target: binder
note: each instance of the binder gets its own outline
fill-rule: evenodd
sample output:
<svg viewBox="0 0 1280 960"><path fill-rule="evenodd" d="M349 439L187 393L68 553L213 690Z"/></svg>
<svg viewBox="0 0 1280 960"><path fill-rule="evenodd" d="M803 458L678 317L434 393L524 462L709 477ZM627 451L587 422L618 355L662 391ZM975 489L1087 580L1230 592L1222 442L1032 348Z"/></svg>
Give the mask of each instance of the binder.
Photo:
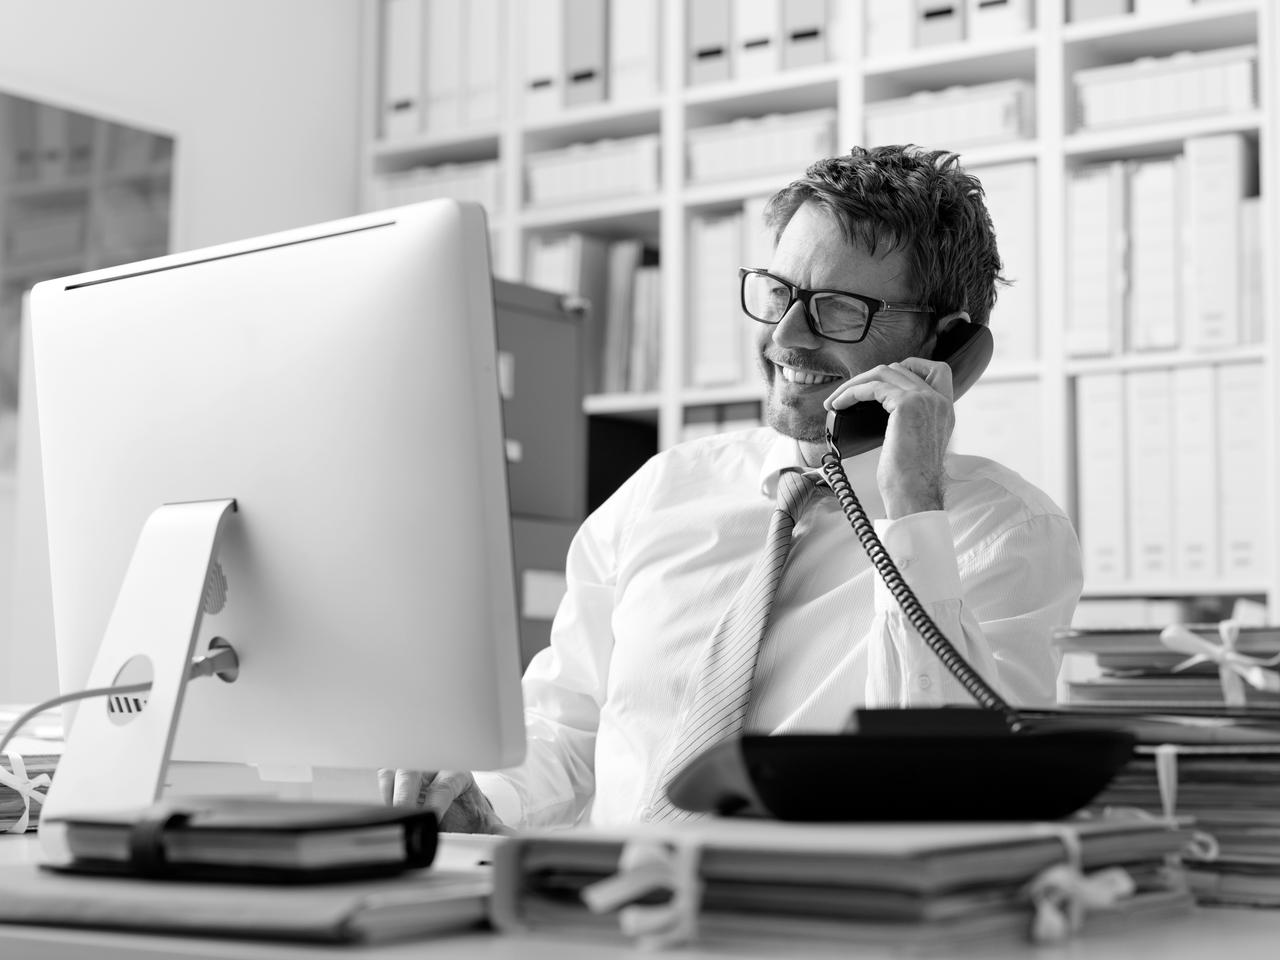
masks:
<svg viewBox="0 0 1280 960"><path fill-rule="evenodd" d="M915 44L919 47L961 42L964 38L964 0L915 0L916 12L915 35Z"/></svg>
<svg viewBox="0 0 1280 960"><path fill-rule="evenodd" d="M10 153L10 179L15 182L35 180L38 174L37 159L37 105L32 101L17 97L5 97L8 105L6 148Z"/></svg>
<svg viewBox="0 0 1280 960"><path fill-rule="evenodd" d="M865 54L868 58L877 60L906 52L914 47L916 22L914 3L903 0L865 0L864 40Z"/></svg>
<svg viewBox="0 0 1280 960"><path fill-rule="evenodd" d="M1125 376L1125 420L1134 427L1127 431L1127 482L1129 569L1131 578L1142 581L1169 581L1173 575L1174 530L1176 519L1173 507L1174 489L1173 485L1175 438L1173 416L1172 373L1166 369L1130 371Z"/></svg>
<svg viewBox="0 0 1280 960"><path fill-rule="evenodd" d="M607 12L607 0L563 0L565 57L564 102L568 106L603 101L606 93L605 53L607 42L606 16Z"/></svg>
<svg viewBox="0 0 1280 960"><path fill-rule="evenodd" d="M1262 520L1267 516L1266 447L1258 435L1262 412L1268 408L1263 367L1257 363L1230 363L1217 367L1217 424L1221 517L1219 548L1223 578L1229 582L1256 581L1266 574L1267 551L1263 536L1266 528Z"/></svg>
<svg viewBox="0 0 1280 960"><path fill-rule="evenodd" d="M1078 377L1076 381L1076 409L1077 527L1079 532L1086 585L1122 582L1128 577L1126 507L1126 424L1122 375L1118 373L1098 373Z"/></svg>
<svg viewBox="0 0 1280 960"><path fill-rule="evenodd" d="M424 21L422 0L383 0L382 33L383 94L382 134L385 139L402 139L419 134L421 127L421 103L423 74L422 51Z"/></svg>
<svg viewBox="0 0 1280 960"><path fill-rule="evenodd" d="M61 875L27 864L13 864L0 870L0 920L8 922L202 936L311 942L381 942L476 927L484 921L491 878L477 872L424 870L405 878L314 885L308 887L177 882Z"/></svg>
<svg viewBox="0 0 1280 960"><path fill-rule="evenodd" d="M609 0L608 21L609 30L608 73L607 87L609 100L619 102L648 99L657 96L661 89L662 7L660 0Z"/></svg>
<svg viewBox="0 0 1280 960"><path fill-rule="evenodd" d="M468 0L462 5L465 12L465 47L466 51L462 100L462 124L470 129L494 123L499 119L502 76L502 55L504 35L502 20L501 0Z"/></svg>
<svg viewBox="0 0 1280 960"><path fill-rule="evenodd" d="M689 356L688 379L692 386L735 385L746 379L744 338L754 323L740 311L737 270L742 247L742 216L739 211L724 215L697 215L690 222L690 249Z"/></svg>
<svg viewBox="0 0 1280 960"><path fill-rule="evenodd" d="M827 0L779 0L782 7L782 68L788 70L825 62L829 59L830 15Z"/></svg>
<svg viewBox="0 0 1280 960"><path fill-rule="evenodd" d="M68 114L59 108L45 104L39 104L36 111L37 131L37 173L40 180L50 183L57 183L67 179L70 160L70 149L68 123Z"/></svg>
<svg viewBox="0 0 1280 960"><path fill-rule="evenodd" d="M525 116L532 119L554 115L560 111L564 103L563 76L564 33L562 0L526 0L518 5L524 14L523 104Z"/></svg>
<svg viewBox="0 0 1280 960"><path fill-rule="evenodd" d="M1068 0L1068 22L1076 22L1091 19L1122 15L1130 12L1132 0Z"/></svg>
<svg viewBox="0 0 1280 960"><path fill-rule="evenodd" d="M634 324L635 279L643 254L643 242L632 238L615 241L610 244L608 252L608 294L607 307L603 310L604 332L604 362L601 388L604 393L624 392L627 388Z"/></svg>
<svg viewBox="0 0 1280 960"><path fill-rule="evenodd" d="M1246 168L1249 158L1243 134L1231 133L1189 138L1185 143L1185 208L1184 235L1186 254L1183 295L1186 311L1186 345L1192 349L1210 349L1240 345L1241 339L1240 203L1248 192L1250 173Z"/></svg>
<svg viewBox="0 0 1280 960"><path fill-rule="evenodd" d="M1067 185L1068 229L1066 348L1069 355L1104 355L1124 350L1123 323L1125 289L1127 284L1125 264L1126 236L1126 184L1124 163L1116 162L1082 168L1070 174Z"/></svg>
<svg viewBox="0 0 1280 960"><path fill-rule="evenodd" d="M1220 501L1216 439L1216 392L1214 368L1210 365L1177 367L1172 372L1172 414L1176 426L1173 476L1174 494L1174 570L1180 580L1201 582L1216 579L1219 574L1218 538Z"/></svg>
<svg viewBox="0 0 1280 960"><path fill-rule="evenodd" d="M734 41L733 72L737 79L765 76L778 72L781 68L782 15L781 0L733 0L731 21Z"/></svg>
<svg viewBox="0 0 1280 960"><path fill-rule="evenodd" d="M1180 343L1179 314L1183 299L1179 292L1180 276L1180 226L1178 212L1182 175L1182 161L1180 156L1132 163L1129 169L1130 220L1130 283L1128 293L1128 342L1133 350L1175 349Z"/></svg>
<svg viewBox="0 0 1280 960"><path fill-rule="evenodd" d="M634 285L633 326L627 388L630 392L644 392L658 390L661 378L662 308L662 292L661 269L655 260L637 268Z"/></svg>
<svg viewBox="0 0 1280 960"><path fill-rule="evenodd" d="M687 6L687 82L689 86L726 81L731 77L731 32L730 28L731 12L731 0L700 0Z"/></svg>
<svg viewBox="0 0 1280 960"><path fill-rule="evenodd" d="M973 171L981 181L986 204L995 230L997 246L1003 264L1002 275L1010 280L1011 285L999 287L990 320L995 340L994 361L1000 364L1033 361L1038 354L1038 266L1036 165L1032 160L979 168Z"/></svg>
<svg viewBox="0 0 1280 960"><path fill-rule="evenodd" d="M424 47L425 69L423 120L423 130L432 135L454 131L462 126L463 71L461 59L465 50L464 11L464 0L422 0L424 7Z"/></svg>
<svg viewBox="0 0 1280 960"><path fill-rule="evenodd" d="M966 0L965 12L967 37L976 41L1023 34L1031 30L1034 24L1032 0Z"/></svg>

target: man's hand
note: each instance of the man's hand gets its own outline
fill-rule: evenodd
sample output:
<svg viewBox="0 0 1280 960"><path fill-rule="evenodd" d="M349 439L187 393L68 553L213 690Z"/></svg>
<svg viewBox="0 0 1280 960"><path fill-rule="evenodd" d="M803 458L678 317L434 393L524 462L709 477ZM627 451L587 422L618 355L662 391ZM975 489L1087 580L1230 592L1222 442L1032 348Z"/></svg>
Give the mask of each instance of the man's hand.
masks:
<svg viewBox="0 0 1280 960"><path fill-rule="evenodd" d="M384 804L397 806L425 807L435 812L441 832L510 834L514 831L505 825L495 813L489 800L477 785L470 772L428 772L408 770L380 769L377 775Z"/></svg>
<svg viewBox="0 0 1280 960"><path fill-rule="evenodd" d="M913 357L900 362L875 367L849 380L826 400L827 409L842 410L861 400L879 402L890 414L877 479L888 517L892 519L918 512L943 509L943 461L954 424L951 368L945 363Z"/></svg>

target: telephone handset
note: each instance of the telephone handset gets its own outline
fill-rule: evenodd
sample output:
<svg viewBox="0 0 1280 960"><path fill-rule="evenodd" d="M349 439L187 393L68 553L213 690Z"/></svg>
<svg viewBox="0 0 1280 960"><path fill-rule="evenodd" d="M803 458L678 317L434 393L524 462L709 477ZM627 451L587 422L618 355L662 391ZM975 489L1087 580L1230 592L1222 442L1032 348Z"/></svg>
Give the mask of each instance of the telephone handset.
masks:
<svg viewBox="0 0 1280 960"><path fill-rule="evenodd" d="M685 810L809 821L1009 820L1054 820L1075 812L1095 797L1132 756L1134 734L1093 724L1078 724L1042 711L1019 711L1003 700L967 662L932 620L886 551L852 490L840 460L881 445L888 416L879 403L861 402L828 417L823 473L861 544L915 630L982 709L956 707L854 711L844 734L749 735L720 742L690 762L667 785L667 796ZM993 340L987 327L960 319L939 336L934 356L952 366L954 396L958 398L977 380L991 359Z"/></svg>
<svg viewBox="0 0 1280 960"><path fill-rule="evenodd" d="M989 327L960 318L938 335L932 359L946 362L952 369L953 398L958 399L980 377L990 362L993 351L993 339ZM827 417L827 431L844 459L878 447L883 442L889 414L878 402L864 401L839 411L832 411Z"/></svg>

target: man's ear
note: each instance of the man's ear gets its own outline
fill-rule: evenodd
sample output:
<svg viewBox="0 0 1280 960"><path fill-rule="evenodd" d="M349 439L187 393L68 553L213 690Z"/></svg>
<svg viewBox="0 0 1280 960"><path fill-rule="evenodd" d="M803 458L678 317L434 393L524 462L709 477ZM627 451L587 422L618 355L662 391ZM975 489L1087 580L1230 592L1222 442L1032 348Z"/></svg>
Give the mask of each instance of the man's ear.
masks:
<svg viewBox="0 0 1280 960"><path fill-rule="evenodd" d="M959 322L972 322L970 314L964 309L946 314L933 325L933 329L922 346L921 355L927 358L932 358L935 352L938 338L942 334L948 331Z"/></svg>

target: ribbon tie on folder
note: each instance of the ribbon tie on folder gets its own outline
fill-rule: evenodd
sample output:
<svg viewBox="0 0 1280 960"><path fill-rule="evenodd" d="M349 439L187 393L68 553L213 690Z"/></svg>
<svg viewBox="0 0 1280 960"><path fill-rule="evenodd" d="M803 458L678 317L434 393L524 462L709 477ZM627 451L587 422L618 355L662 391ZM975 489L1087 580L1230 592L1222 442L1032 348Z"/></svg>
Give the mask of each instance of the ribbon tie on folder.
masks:
<svg viewBox="0 0 1280 960"><path fill-rule="evenodd" d="M1176 672L1207 662L1217 663L1225 706L1242 707L1246 705L1244 682L1260 691L1280 692L1280 673L1271 668L1280 663L1280 654L1267 660L1237 652L1236 645L1239 635L1239 624L1233 620L1223 620L1218 625L1221 644L1217 645L1180 625L1175 624L1164 628L1160 635L1161 642L1171 650L1190 656L1172 669Z"/></svg>
<svg viewBox="0 0 1280 960"><path fill-rule="evenodd" d="M699 873L699 849L695 843L639 840L626 843L619 858L617 873L582 889L580 898L594 914L617 911L622 934L642 947L661 948L686 943L694 939L703 886ZM667 902L658 904L636 904L636 900L651 892L667 890L671 896Z"/></svg>
<svg viewBox="0 0 1280 960"><path fill-rule="evenodd" d="M1082 867L1082 854L1079 838L1068 826L1056 824L1042 824L1043 829L1049 831L1062 842L1067 856L1067 862L1053 865L1041 871L1027 887L1035 912L1031 932L1032 940L1039 943L1064 941L1081 928L1088 910L1108 908L1135 892L1135 884L1129 873L1120 867L1112 867L1085 874Z"/></svg>
<svg viewBox="0 0 1280 960"><path fill-rule="evenodd" d="M11 772L0 765L0 785L14 790L23 802L23 813L6 831L12 833L25 833L30 823L31 804L33 800L43 804L45 793L39 790L51 784L51 777L46 773L42 773L34 778L28 778L24 761L21 755L15 752L7 752L6 756L10 764Z"/></svg>

